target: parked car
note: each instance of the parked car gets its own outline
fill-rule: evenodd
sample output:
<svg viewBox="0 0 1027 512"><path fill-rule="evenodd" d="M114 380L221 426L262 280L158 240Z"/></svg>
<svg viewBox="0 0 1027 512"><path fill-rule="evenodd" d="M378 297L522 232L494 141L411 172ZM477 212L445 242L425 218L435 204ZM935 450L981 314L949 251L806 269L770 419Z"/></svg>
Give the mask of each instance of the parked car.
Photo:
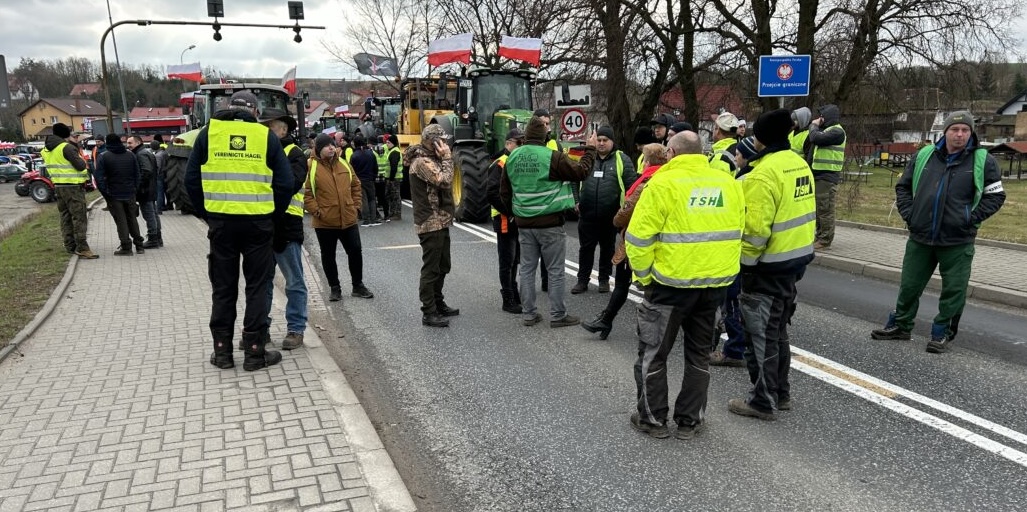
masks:
<svg viewBox="0 0 1027 512"><path fill-rule="evenodd" d="M19 165L11 163L0 164L0 183L4 183L14 181L19 181L26 172L28 172L28 169Z"/></svg>

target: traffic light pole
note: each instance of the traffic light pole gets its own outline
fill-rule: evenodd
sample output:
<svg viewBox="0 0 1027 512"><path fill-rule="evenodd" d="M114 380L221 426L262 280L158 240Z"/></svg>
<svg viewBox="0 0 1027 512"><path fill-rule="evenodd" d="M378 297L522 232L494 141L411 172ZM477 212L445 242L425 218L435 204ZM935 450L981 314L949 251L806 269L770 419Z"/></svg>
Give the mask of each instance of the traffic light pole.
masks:
<svg viewBox="0 0 1027 512"><path fill-rule="evenodd" d="M217 21L208 22L166 20L123 20L111 24L101 36L100 47L102 74L102 85L104 90L107 124L110 133L115 133L112 113L108 71L105 54L105 42L108 35L118 26L128 24L134 24L138 26L161 25L196 26L207 26L218 30L222 27L241 27L274 28L292 30L298 33L298 29L325 29L325 26L289 25L259 24L243 23L225 23ZM124 114L128 117L128 111Z"/></svg>

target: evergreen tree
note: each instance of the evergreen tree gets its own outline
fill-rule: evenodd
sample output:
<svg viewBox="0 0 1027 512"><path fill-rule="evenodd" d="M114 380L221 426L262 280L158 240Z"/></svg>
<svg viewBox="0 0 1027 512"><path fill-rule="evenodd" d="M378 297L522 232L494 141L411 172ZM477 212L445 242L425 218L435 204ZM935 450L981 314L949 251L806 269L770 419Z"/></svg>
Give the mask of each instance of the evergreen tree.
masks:
<svg viewBox="0 0 1027 512"><path fill-rule="evenodd" d="M1022 72L1018 71L1015 76L1011 93L1015 94L1019 94L1027 90L1027 79Z"/></svg>

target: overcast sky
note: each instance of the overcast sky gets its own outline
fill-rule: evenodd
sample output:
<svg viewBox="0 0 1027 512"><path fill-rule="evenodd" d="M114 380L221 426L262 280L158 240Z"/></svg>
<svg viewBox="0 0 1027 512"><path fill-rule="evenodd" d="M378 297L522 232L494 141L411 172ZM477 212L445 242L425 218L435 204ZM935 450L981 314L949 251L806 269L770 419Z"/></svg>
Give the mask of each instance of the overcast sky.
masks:
<svg viewBox="0 0 1027 512"><path fill-rule="evenodd" d="M264 28L226 27L222 29L223 41L214 42L210 27L150 26L123 25L115 30L121 62L132 65L148 64L157 65L178 64L182 50L195 43L196 48L185 53L184 63L199 61L203 66L212 66L236 77L280 77L295 63L298 78L360 78L355 70L337 62L322 46L322 41L341 42L341 24L351 22L340 0L304 0L305 18L300 24L327 26L326 30L302 31L303 43L294 43L292 30ZM99 39L109 25L106 0L0 0L0 19L5 22L0 34L0 54L5 55L8 69L15 69L22 57L40 59L74 56L99 61ZM110 0L111 14L115 21L134 19L208 21L205 0ZM286 0L224 0L225 22L279 24L290 25ZM1027 21L1022 16L1015 21L1019 34L1027 34ZM114 59L113 44L108 36L107 57L111 63Z"/></svg>
<svg viewBox="0 0 1027 512"><path fill-rule="evenodd" d="M303 43L293 42L294 33L290 30L269 28L222 27L223 40L215 43L211 27L151 26L121 25L114 32L121 61L127 65L157 65L178 64L183 50L194 43L197 47L184 53L184 62L199 62L239 76L260 77L281 77L295 63L298 78L356 78L360 76L353 70L335 62L321 44L321 40L339 40L342 36L339 26L343 19L339 0L305 0L305 18L300 24L327 26L326 30L303 30ZM99 39L109 24L106 0L0 0L0 20L4 20L4 27L0 32L0 53L6 57L8 70L14 69L23 57L41 59L75 56L100 61ZM170 0L141 1L110 0L113 21L136 19L207 21L206 0ZM285 0L224 0L224 22L292 25ZM114 61L114 48L108 35L106 54L109 63Z"/></svg>

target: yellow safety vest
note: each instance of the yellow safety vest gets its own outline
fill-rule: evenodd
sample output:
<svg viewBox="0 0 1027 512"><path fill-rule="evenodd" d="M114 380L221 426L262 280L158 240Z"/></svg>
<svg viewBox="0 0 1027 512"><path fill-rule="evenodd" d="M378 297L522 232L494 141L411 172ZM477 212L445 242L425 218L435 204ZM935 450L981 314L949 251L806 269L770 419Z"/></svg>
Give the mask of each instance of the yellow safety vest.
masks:
<svg viewBox="0 0 1027 512"><path fill-rule="evenodd" d="M67 142L62 142L51 151L46 149L40 152L45 164L46 168L51 180L54 185L80 185L88 181L88 175L87 170L78 171L74 167L71 162L64 157L63 152Z"/></svg>
<svg viewBox="0 0 1027 512"><path fill-rule="evenodd" d="M304 215L303 201L304 197L304 193L301 186L300 190L291 197L289 206L286 211L289 214L297 216L302 218ZM292 149L298 147L294 144L290 144L283 148L287 158Z"/></svg>
<svg viewBox="0 0 1027 512"><path fill-rule="evenodd" d="M830 171L839 172L843 170L845 157L846 137L840 145L828 146L815 146L813 152L812 168L817 171ZM844 129L839 125L832 125L824 130L825 133L831 131L840 131L845 135Z"/></svg>
<svg viewBox="0 0 1027 512"><path fill-rule="evenodd" d="M403 175L402 170L402 154L397 147L393 147L384 151L380 154L375 152L378 168L378 175L383 178L387 178L390 170L390 166L389 162L391 154L395 152L400 152L400 161L398 165L395 179L402 179Z"/></svg>
<svg viewBox="0 0 1027 512"><path fill-rule="evenodd" d="M744 265L753 266L759 263L779 263L813 254L813 246L816 228L816 204L814 179L807 163L792 151L778 151L762 157L742 182L749 208L741 260ZM763 212L774 210L773 218L766 217Z"/></svg>
<svg viewBox="0 0 1027 512"><path fill-rule="evenodd" d="M208 212L231 215L266 215L275 212L274 196L271 184L273 172L267 165L267 143L269 131L267 127L258 123L238 121L227 121L212 119L207 129L208 143L207 162L201 166L201 179L204 196L204 207Z"/></svg>
<svg viewBox="0 0 1027 512"><path fill-rule="evenodd" d="M705 155L688 154L676 156L649 179L643 195L635 207L625 238L627 255L636 279L645 285L654 282L677 288L712 288L730 285L738 274L745 210L745 201L740 183L724 172L710 167Z"/></svg>
<svg viewBox="0 0 1027 512"><path fill-rule="evenodd" d="M737 143L737 140L730 138L725 138L719 140L712 145L712 152L709 161L711 167L728 173L734 177L737 169L734 158L734 154L728 151L731 145ZM725 156L729 161L723 160Z"/></svg>
<svg viewBox="0 0 1027 512"><path fill-rule="evenodd" d="M502 154L495 162L499 167L501 172L505 172L505 166L508 156L507 154ZM500 215L501 213L493 207L491 209L491 217L494 218Z"/></svg>
<svg viewBox="0 0 1027 512"><path fill-rule="evenodd" d="M317 159L313 159L310 170L308 174L308 182L310 191L312 196L316 197L316 173L318 161ZM354 174L350 165L346 161L339 157L339 160L347 170L351 180L354 178Z"/></svg>
<svg viewBox="0 0 1027 512"><path fill-rule="evenodd" d="M809 130L804 130L796 134L797 133L792 132L789 133L789 140L792 151L793 151L801 157L805 159L804 147L809 135Z"/></svg>

